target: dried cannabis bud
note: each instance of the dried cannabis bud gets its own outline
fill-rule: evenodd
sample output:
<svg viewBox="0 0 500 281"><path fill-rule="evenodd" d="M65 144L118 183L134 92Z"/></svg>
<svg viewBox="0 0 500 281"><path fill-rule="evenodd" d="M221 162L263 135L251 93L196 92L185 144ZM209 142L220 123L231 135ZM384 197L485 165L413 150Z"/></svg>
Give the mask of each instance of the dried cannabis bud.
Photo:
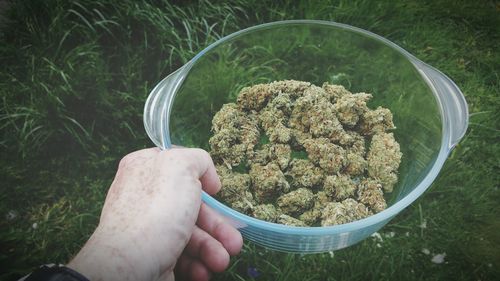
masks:
<svg viewBox="0 0 500 281"><path fill-rule="evenodd" d="M289 122L290 127L300 132L308 132L315 137L324 137L336 139L346 133L336 116L334 106L325 96L324 92L321 88L313 86L305 95L297 99L291 114Z"/></svg>
<svg viewBox="0 0 500 281"><path fill-rule="evenodd" d="M358 201L368 206L375 212L379 212L385 209L387 206L383 196L382 185L376 181L369 179L365 179L360 185L358 191Z"/></svg>
<svg viewBox="0 0 500 281"><path fill-rule="evenodd" d="M288 193L284 194L277 199L277 204L282 211L286 214L292 215L296 215L302 213L306 210L312 207L313 203L314 195L312 191L306 188L300 188L295 190Z"/></svg>
<svg viewBox="0 0 500 281"><path fill-rule="evenodd" d="M245 110L260 110L268 101L273 95L273 93L268 85L263 84L259 84L251 87L246 87L242 89L238 96L237 101L241 108Z"/></svg>
<svg viewBox="0 0 500 281"><path fill-rule="evenodd" d="M331 202L332 199L323 191L318 191L314 196L314 207L306 211L299 216L299 219L309 226L314 225L318 222L321 217L322 211L324 207L327 203Z"/></svg>
<svg viewBox="0 0 500 281"><path fill-rule="evenodd" d="M309 159L313 162L318 165L329 174L333 174L338 172L342 169L346 162L345 150L341 147L335 144L331 143L328 139L324 138L317 138L315 139L309 139L304 142L304 146L308 154Z"/></svg>
<svg viewBox="0 0 500 281"><path fill-rule="evenodd" d="M385 209L387 205L383 192L391 192L397 181L397 173L402 157L399 146L390 130L395 128L391 112L385 108L370 109L367 104L373 95L365 93L351 93L342 86L324 83L321 88L303 81L286 80L242 88L236 102L223 105L212 121L213 136L209 140L212 155L223 186L217 197L236 210L262 220L293 226L324 226L341 224L358 220Z"/></svg>
<svg viewBox="0 0 500 281"><path fill-rule="evenodd" d="M323 173L320 168L315 166L313 163L306 159L291 159L290 166L286 174L286 175L291 176L292 180L292 185L296 187L301 187L312 188L320 184L324 177Z"/></svg>
<svg viewBox="0 0 500 281"><path fill-rule="evenodd" d="M326 95L333 104L335 101L343 96L351 93L342 86L340 85L333 85L325 82L322 86L323 90L325 91Z"/></svg>
<svg viewBox="0 0 500 281"><path fill-rule="evenodd" d="M335 198L341 200L354 196L357 190L357 186L355 182L347 175L340 175L336 176L327 176L324 182L324 187L325 193L329 195L330 197Z"/></svg>
<svg viewBox="0 0 500 281"><path fill-rule="evenodd" d="M264 220L266 221L275 222L277 219L281 214L280 213L274 205L270 204L263 204L261 205L257 205L253 210L253 216L258 219Z"/></svg>
<svg viewBox="0 0 500 281"><path fill-rule="evenodd" d="M278 164L281 170L286 170L290 162L291 158L291 151L292 151L290 146L286 144L264 144L260 150L255 151L254 156L248 161L251 163L257 163L265 165L271 162Z"/></svg>
<svg viewBox="0 0 500 281"><path fill-rule="evenodd" d="M217 195L226 202L233 208L237 210L242 212L246 212L252 209L255 204L252 193L250 191L251 179L248 174L242 174L234 172L228 169L224 166L216 166L216 169L221 181L223 187Z"/></svg>
<svg viewBox="0 0 500 281"><path fill-rule="evenodd" d="M212 157L221 159L224 163L235 166L241 163L246 156L253 151L254 146L259 142L260 132L258 128L257 119L254 114L247 114L239 110L236 104L229 103L231 104L225 104L221 109L214 117L212 121L212 128L214 135L209 141L209 143L212 148Z"/></svg>
<svg viewBox="0 0 500 281"><path fill-rule="evenodd" d="M319 203L321 205L325 205L327 203L333 201L330 199L332 198L328 196L326 192L322 191L320 191L315 194L315 203Z"/></svg>
<svg viewBox="0 0 500 281"><path fill-rule="evenodd" d="M284 175L277 164L271 163L264 166L257 164L252 165L249 174L252 180L253 184L254 193L255 197L258 202L270 202L280 194L289 190L289 184L286 180Z"/></svg>
<svg viewBox="0 0 500 281"><path fill-rule="evenodd" d="M269 138L270 142L283 143L288 143L292 137L292 133L291 129L286 127L284 123L284 113L275 108L270 108L266 107L261 111L259 116L259 120L263 129L265 133Z"/></svg>
<svg viewBox="0 0 500 281"><path fill-rule="evenodd" d="M307 226L304 222L300 220L290 216L283 214L278 217L277 222L278 223L291 226Z"/></svg>
<svg viewBox="0 0 500 281"><path fill-rule="evenodd" d="M359 175L363 174L366 169L367 165L367 162L364 157L359 154L358 154L348 151L346 155L346 160L345 171L347 174L354 175Z"/></svg>
<svg viewBox="0 0 500 281"><path fill-rule="evenodd" d="M367 217L370 213L366 206L358 202L351 198L349 198L341 202L331 202L326 205L322 212L321 221L321 226L327 226L347 223L350 222Z"/></svg>
<svg viewBox="0 0 500 281"><path fill-rule="evenodd" d="M399 144L396 141L392 133L378 133L373 136L367 156L368 166L368 172L369 176L379 180L385 191L392 192L394 184L397 182L397 177L396 173L400 163L402 155Z"/></svg>
<svg viewBox="0 0 500 281"><path fill-rule="evenodd" d="M385 108L379 107L375 110L371 110L367 111L362 117L361 128L361 133L364 135L372 135L376 133L386 132L387 131L395 128L393 121L393 117L391 112Z"/></svg>
<svg viewBox="0 0 500 281"><path fill-rule="evenodd" d="M361 93L356 94L345 94L340 97L336 102L334 106L338 118L342 124L347 126L352 127L356 125L359 119L365 112L369 110L366 103L372 96L371 94Z"/></svg>
<svg viewBox="0 0 500 281"><path fill-rule="evenodd" d="M311 226L316 224L321 216L321 213L322 209L320 205L316 203L312 209L306 211L299 216L299 219L307 225Z"/></svg>

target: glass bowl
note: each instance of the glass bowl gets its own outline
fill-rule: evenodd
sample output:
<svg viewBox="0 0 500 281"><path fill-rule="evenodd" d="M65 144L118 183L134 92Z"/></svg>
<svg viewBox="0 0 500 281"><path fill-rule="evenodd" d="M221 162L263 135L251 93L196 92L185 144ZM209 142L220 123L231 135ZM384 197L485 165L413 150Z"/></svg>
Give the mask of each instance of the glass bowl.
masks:
<svg viewBox="0 0 500 281"><path fill-rule="evenodd" d="M148 135L157 146L166 149L174 143L179 145L209 149L208 141L211 135L211 119L223 104L235 101L241 88L255 84L288 79L307 81L319 86L326 82L343 85L352 92L368 92L374 95L368 106L375 108L379 105L390 109L394 116L394 122L397 128L394 133L403 153L398 182L393 192L387 195L388 209L360 220L345 224L325 227L294 227L262 221L235 211L204 192L202 198L205 203L223 215L240 230L245 238L263 246L279 251L309 253L330 251L346 247L360 241L379 229L420 196L431 184L438 174L451 150L465 134L468 122L468 110L464 96L452 80L439 71L419 60L400 47L386 39L370 32L348 25L325 21L305 20L295 20L268 23L248 28L224 37L207 47L186 64L161 81L152 91L145 104L144 123Z"/></svg>

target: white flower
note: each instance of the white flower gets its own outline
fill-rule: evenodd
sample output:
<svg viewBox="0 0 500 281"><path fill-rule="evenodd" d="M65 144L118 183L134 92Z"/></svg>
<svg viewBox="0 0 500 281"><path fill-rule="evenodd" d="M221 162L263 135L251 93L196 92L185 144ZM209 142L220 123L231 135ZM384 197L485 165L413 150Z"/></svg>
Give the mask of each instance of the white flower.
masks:
<svg viewBox="0 0 500 281"><path fill-rule="evenodd" d="M35 229L39 228L38 227L38 225L36 222L32 224L32 228Z"/></svg>
<svg viewBox="0 0 500 281"><path fill-rule="evenodd" d="M423 254L428 255L430 254L430 250L426 248L423 248L421 251Z"/></svg>
<svg viewBox="0 0 500 281"><path fill-rule="evenodd" d="M18 213L14 210L10 210L5 216L5 218L9 221L14 220L18 215Z"/></svg>
<svg viewBox="0 0 500 281"><path fill-rule="evenodd" d="M332 259L334 256L334 252L333 251L329 251L329 254Z"/></svg>
<svg viewBox="0 0 500 281"><path fill-rule="evenodd" d="M424 219L419 226L420 228L425 229L427 228L427 221Z"/></svg>
<svg viewBox="0 0 500 281"><path fill-rule="evenodd" d="M383 238L382 237L378 232L373 232L375 233L371 234L371 237L375 240L380 241L378 242L383 242Z"/></svg>
<svg viewBox="0 0 500 281"><path fill-rule="evenodd" d="M431 259L431 263L432 262L436 264L440 264L443 263L446 256L446 253L441 253L443 254L437 254Z"/></svg>
<svg viewBox="0 0 500 281"><path fill-rule="evenodd" d="M387 238L393 238L395 236L395 232L391 231L391 232L385 234L384 236Z"/></svg>

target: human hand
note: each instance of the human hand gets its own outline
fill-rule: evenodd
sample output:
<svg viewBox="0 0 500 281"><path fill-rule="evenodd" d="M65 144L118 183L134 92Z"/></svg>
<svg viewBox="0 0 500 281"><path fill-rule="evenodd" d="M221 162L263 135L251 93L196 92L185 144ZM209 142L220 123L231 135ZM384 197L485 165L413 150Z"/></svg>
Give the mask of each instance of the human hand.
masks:
<svg viewBox="0 0 500 281"><path fill-rule="evenodd" d="M242 246L242 238L240 233L226 222L220 215L201 202L201 189L212 195L220 189L221 184L209 154L200 149L178 148L162 151L156 148L137 151L124 157L121 161L115 178L108 192L101 215L99 224L90 239L68 266L81 273L93 281L104 280L174 280L174 272L186 279L197 280L208 280L213 272L223 271L228 265L230 255L238 254Z"/></svg>

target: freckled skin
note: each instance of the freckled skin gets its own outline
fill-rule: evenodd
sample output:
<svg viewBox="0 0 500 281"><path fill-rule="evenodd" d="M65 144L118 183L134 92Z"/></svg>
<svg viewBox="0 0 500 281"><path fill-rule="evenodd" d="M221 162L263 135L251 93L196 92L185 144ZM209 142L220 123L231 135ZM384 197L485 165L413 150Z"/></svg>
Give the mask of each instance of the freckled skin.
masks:
<svg viewBox="0 0 500 281"><path fill-rule="evenodd" d="M91 280L159 280L174 280L174 269L178 264L177 273L191 280L194 265L205 280L210 273L224 270L229 265L229 255L235 255L241 248L242 236L219 215L201 203L201 189L212 195L220 190L220 182L210 156L200 149L175 148L170 150L148 149L135 152L124 157L120 163L116 176L110 188L103 207L98 227L86 244L68 265ZM187 264L187 258L197 262ZM224 236L217 229L224 230Z"/></svg>

